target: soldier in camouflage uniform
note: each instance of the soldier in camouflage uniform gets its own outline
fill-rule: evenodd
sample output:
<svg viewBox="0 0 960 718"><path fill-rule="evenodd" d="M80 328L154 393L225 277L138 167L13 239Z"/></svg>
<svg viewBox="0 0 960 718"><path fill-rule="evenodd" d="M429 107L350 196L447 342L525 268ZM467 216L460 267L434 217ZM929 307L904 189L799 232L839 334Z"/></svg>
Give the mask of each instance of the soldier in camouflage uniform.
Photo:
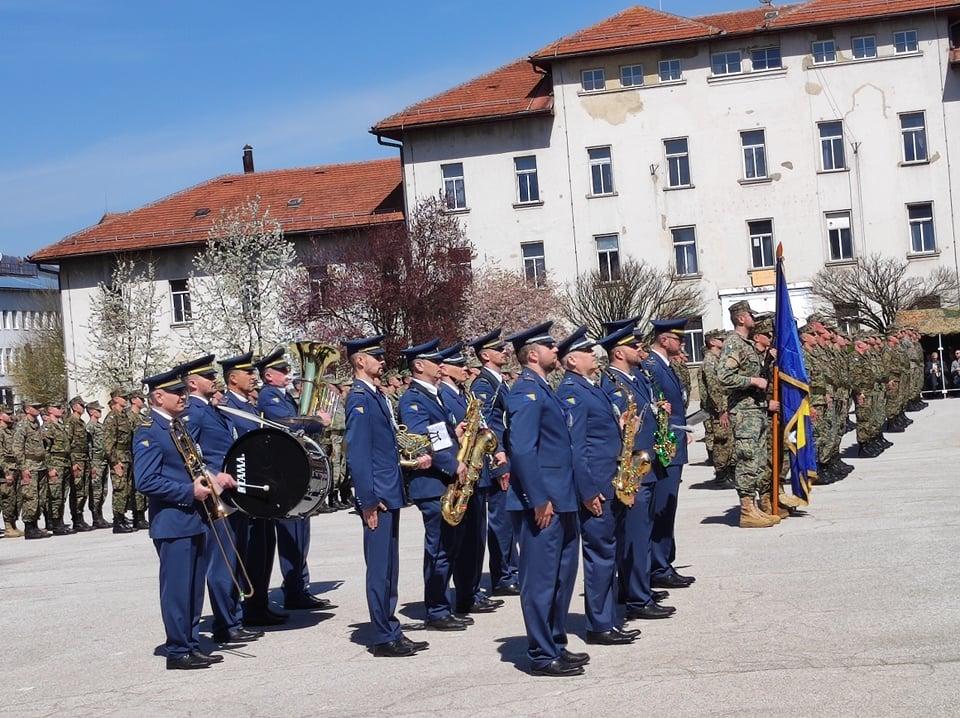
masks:
<svg viewBox="0 0 960 718"><path fill-rule="evenodd" d="M8 538L18 538L24 535L17 527L17 520L19 515L20 499L19 471L13 445L14 431L12 411L5 407L0 407L0 460L2 464L3 477L0 486L0 505L2 509L4 524L3 537Z"/></svg>
<svg viewBox="0 0 960 718"><path fill-rule="evenodd" d="M901 396L903 391L901 385L904 379L903 355L900 348L897 334L889 334L884 350L884 362L888 376L887 391L885 404L886 408L885 412L888 432L901 433L905 430L909 420L901 419Z"/></svg>
<svg viewBox="0 0 960 718"><path fill-rule="evenodd" d="M128 414L131 427L131 435L136 429L147 421L147 416L144 409L145 403L143 394L137 390L128 394L126 398L129 403ZM130 507L133 513L133 520L132 524L134 529L149 529L149 524L146 515L148 501L146 496L132 488Z"/></svg>
<svg viewBox="0 0 960 718"><path fill-rule="evenodd" d="M104 436L103 425L100 421L102 409L97 400L87 404L85 408L90 419L85 426L87 444L89 473L90 501L94 529L110 528L111 524L103 518L103 508L107 494L109 469L104 449Z"/></svg>
<svg viewBox="0 0 960 718"><path fill-rule="evenodd" d="M48 483L46 514L52 522L52 531L55 536L69 535L76 531L67 525L63 521L68 483L71 472L70 439L67 427L63 422L63 406L59 404L51 404L47 406L42 429L43 441L45 446Z"/></svg>
<svg viewBox="0 0 960 718"><path fill-rule="evenodd" d="M347 509L353 507L347 475L344 449L345 421L345 406L347 394L352 386L352 380L346 377L339 377L335 385L340 393L340 400L336 410L333 415L330 429L331 437L331 462L336 480L336 501L339 509Z"/></svg>
<svg viewBox="0 0 960 718"><path fill-rule="evenodd" d="M129 522L126 516L127 507L131 503L133 490L131 470L132 454L132 436L133 430L131 420L126 411L125 391L115 390L111 392L110 409L103 423L104 451L109 468L112 487L113 533L127 533L137 530Z"/></svg>
<svg viewBox="0 0 960 718"><path fill-rule="evenodd" d="M831 383L833 390L833 404L834 410L833 425L834 429L829 450L829 462L832 469L846 477L855 467L842 461L840 454L842 440L847 430L851 397L850 379L852 367L852 357L853 349L849 341L832 326L825 326L831 360Z"/></svg>
<svg viewBox="0 0 960 718"><path fill-rule="evenodd" d="M37 524L47 501L47 471L46 456L41 425L39 420L41 403L24 404L24 415L16 425L13 438L13 453L20 471L21 514L25 526L24 535L26 539L44 538L50 536L49 523L46 530L39 528Z"/></svg>
<svg viewBox="0 0 960 718"><path fill-rule="evenodd" d="M701 409L707 412L710 417L704 422L708 453L714 468L716 482L724 488L734 488L732 455L733 449L733 437L729 414L727 410L727 395L717 377L718 362L723 347L725 332L718 330L706 333L705 346L704 359L697 375Z"/></svg>
<svg viewBox="0 0 960 718"><path fill-rule="evenodd" d="M804 362L810 382L810 392L809 399L818 467L817 483L822 484L832 483L842 478L827 468L828 455L827 450L829 438L833 431L831 421L833 415L832 400L828 392L826 364L824 350L814 329L808 324L800 330Z"/></svg>
<svg viewBox="0 0 960 718"><path fill-rule="evenodd" d="M740 498L740 528L769 527L780 523L780 517L762 512L757 503L757 498L770 491L764 448L769 444L770 412L779 410L778 403L766 399L767 381L761 376L762 366L761 359L749 337L755 323L749 303L742 301L731 305L730 317L735 329L725 340L717 371L719 383L728 394L727 405L733 424L736 490Z"/></svg>
<svg viewBox="0 0 960 718"><path fill-rule="evenodd" d="M69 438L70 446L71 471L65 478L65 488L69 488L69 503L73 528L77 531L84 532L93 529L83 520L83 513L89 496L89 480L87 458L87 434L83 417L85 401L79 396L75 396L69 403L70 414L64 421Z"/></svg>
<svg viewBox="0 0 960 718"><path fill-rule="evenodd" d="M688 357L682 349L679 354L670 360L670 364L679 380L683 389L683 395L685 398L685 403L684 410L688 409L692 385L692 379L688 364Z"/></svg>

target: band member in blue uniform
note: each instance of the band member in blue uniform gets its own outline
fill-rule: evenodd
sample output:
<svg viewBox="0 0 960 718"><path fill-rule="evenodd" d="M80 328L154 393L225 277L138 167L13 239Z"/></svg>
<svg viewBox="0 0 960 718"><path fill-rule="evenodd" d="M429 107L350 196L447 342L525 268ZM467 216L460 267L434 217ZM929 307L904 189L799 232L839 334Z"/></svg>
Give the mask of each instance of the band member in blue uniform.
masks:
<svg viewBox="0 0 960 718"><path fill-rule="evenodd" d="M486 510L476 489L468 502L467 511L457 529L461 532L459 553L452 567L452 574L456 597L454 613L460 616L471 613L488 613L503 605L503 601L490 599L479 588L486 528ZM441 351L441 381L439 385L439 394L444 407L451 412L457 425L465 420L467 411L467 398L464 386L468 375L466 357L463 353L463 345L458 343Z"/></svg>
<svg viewBox="0 0 960 718"><path fill-rule="evenodd" d="M584 570L584 598L587 627L586 643L605 645L621 645L633 642L641 631L624 631L619 628L615 590L617 539L621 533L625 507L617 501L612 482L617 472L621 443L619 412L599 384L597 359L593 351L595 344L587 335L587 327L580 327L558 345L558 355L566 371L557 391L557 396L565 412L572 442L575 482L578 494Z"/></svg>
<svg viewBox="0 0 960 718"><path fill-rule="evenodd" d="M627 620L667 618L675 612L674 607L658 605L658 601L667 597L667 592L656 592L651 589L650 564L651 540L655 491L658 480L666 478L666 470L656 461L653 448L656 428L655 397L649 378L639 367L643 355L632 323L620 323L620 327L599 342L607 352L609 365L601 380L604 391L621 413L626 410L631 395L641 424L634 438L633 453L635 459L644 451L651 460L651 470L643 477L633 505L629 510L617 501L614 506L624 514L617 549L620 602L625 604Z"/></svg>
<svg viewBox="0 0 960 718"><path fill-rule="evenodd" d="M412 433L430 435L433 443L433 461L430 469L413 469L408 475L409 496L421 513L424 526L424 600L426 612L425 626L428 630L463 631L470 622L454 615L447 593L453 565L457 558L462 541L463 531L446 523L442 518L440 500L448 484L465 476L466 466L456 458L459 447L457 439L458 422L454 413L444 406L439 394L442 355L438 351L439 339L401 350L413 377L410 386L399 401L400 422Z"/></svg>
<svg viewBox="0 0 960 718"><path fill-rule="evenodd" d="M579 543L578 502L574 485L571 440L563 409L545 377L557 367L557 347L549 332L553 322L547 322L517 333L506 339L513 344L522 370L508 397L508 451L511 462L511 478L507 502L519 540L519 573L522 608L528 641L528 657L534 675L569 676L581 674L590 657L586 654L567 651L567 617L576 579Z"/></svg>
<svg viewBox="0 0 960 718"><path fill-rule="evenodd" d="M652 585L662 588L682 588L690 585L695 581L695 577L679 575L672 565L676 554L676 547L674 531L679 489L683 467L687 462L687 445L691 436L678 428L686 425L685 413L686 397L682 384L670 364L670 360L679 354L683 347L683 334L687 319L652 320L654 338L649 356L641 365L651 376L656 389L671 407L669 422L677 437L677 450L667 469L666 479L657 482L654 504L654 521L651 554L651 567Z"/></svg>
<svg viewBox="0 0 960 718"><path fill-rule="evenodd" d="M161 612L166 635L165 648L167 669L198 669L222 661L222 656L212 656L199 651L199 626L204 594L204 580L207 566L204 556L204 546L207 535L206 518L200 502L210 496L210 489L191 477L170 433L171 423L184 412L186 388L179 368L143 379L149 391L150 415L135 431L133 439L133 475L136 489L149 498L150 531L160 562L159 578ZM237 486L228 474L220 473L213 478L225 489Z"/></svg>
<svg viewBox="0 0 960 718"><path fill-rule="evenodd" d="M235 555L231 554L233 545L240 557L245 556L248 532L247 516L235 509L226 520L209 524L205 549L207 564L207 583L213 615L213 638L220 643L241 643L255 640L263 635L262 631L246 631L242 625L243 616L239 593L232 576L240 576ZM184 419L188 429L201 450L207 467L214 475L223 469L227 452L233 442L233 435L224 414L217 411L210 401L216 389L217 370L214 364L214 355L209 354L181 366L189 394ZM222 545L233 565L228 565L220 551ZM219 531L219 536L213 535L213 531Z"/></svg>
<svg viewBox="0 0 960 718"><path fill-rule="evenodd" d="M276 529L273 521L269 519L246 517L247 529L246 549L243 554L244 562L252 583L253 596L243 600L243 621L246 626L266 626L283 624L287 619L287 614L273 609L269 603L269 590L274 554L276 550ZM257 384L251 351L219 361L227 388L222 405L246 413L260 419L255 403L250 398ZM260 423L231 414L221 413L227 421L234 440L250 431L260 428Z"/></svg>
<svg viewBox="0 0 960 718"><path fill-rule="evenodd" d="M492 593L496 596L519 595L517 544L510 515L506 508L506 499L510 476L510 467L505 448L504 434L507 409L506 398L509 390L504 383L502 370L506 362L505 344L501 339L501 329L497 329L468 342L483 367L469 389L483 403L483 412L487 425L495 434L498 440L499 449L487 462L477 488L479 509L487 514L486 524L489 558L488 562ZM482 545L476 556L478 562L477 575L482 575L483 550ZM481 593L478 582L476 593Z"/></svg>
<svg viewBox="0 0 960 718"><path fill-rule="evenodd" d="M307 559L310 543L310 517L282 519L276 521L277 550L283 580L284 608L313 610L335 608L329 600L312 595L308 592L310 581ZM298 407L286 389L290 367L284 355L284 347L280 347L255 363L264 384L259 394L257 408L264 418L277 422L298 416Z"/></svg>
<svg viewBox="0 0 960 718"><path fill-rule="evenodd" d="M366 567L366 596L374 636L371 651L375 656L396 657L409 656L428 647L428 642L414 642L404 637L395 613L398 598L400 510L405 502L396 435L396 424L389 402L377 387L384 368L383 335L345 341L346 353L353 371L354 382L346 400L346 462L354 483L355 505L363 520L363 548ZM426 455L418 458L418 468L424 470L431 466L432 456Z"/></svg>

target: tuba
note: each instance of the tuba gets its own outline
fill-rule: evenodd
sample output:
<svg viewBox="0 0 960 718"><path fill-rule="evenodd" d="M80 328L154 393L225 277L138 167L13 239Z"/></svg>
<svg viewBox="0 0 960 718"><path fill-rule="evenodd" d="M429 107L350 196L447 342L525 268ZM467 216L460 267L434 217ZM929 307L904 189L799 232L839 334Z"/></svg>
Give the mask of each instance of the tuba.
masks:
<svg viewBox="0 0 960 718"><path fill-rule="evenodd" d="M643 415L638 413L635 399L631 391L627 391L627 407L622 416L623 423L622 432L622 447L617 472L612 482L617 499L628 508L633 506L643 477L651 470L651 459L647 451L642 451L634 456L633 450L635 437L643 422Z"/></svg>
<svg viewBox="0 0 960 718"><path fill-rule="evenodd" d="M472 394L468 394L465 427L456 460L465 464L468 470L463 480L457 479L447 487L441 501L441 512L444 519L451 526L458 526L463 519L468 507L469 500L472 495L485 463L486 457L495 453L498 447L498 440L493 431L486 427L482 414L483 402Z"/></svg>
<svg viewBox="0 0 960 718"><path fill-rule="evenodd" d="M339 391L320 379L328 372L329 368L340 360L340 354L337 348L331 345L312 341L298 341L290 344L290 353L296 356L301 368L301 393L298 406L298 414L303 417L313 417L321 413L334 414L340 401Z"/></svg>

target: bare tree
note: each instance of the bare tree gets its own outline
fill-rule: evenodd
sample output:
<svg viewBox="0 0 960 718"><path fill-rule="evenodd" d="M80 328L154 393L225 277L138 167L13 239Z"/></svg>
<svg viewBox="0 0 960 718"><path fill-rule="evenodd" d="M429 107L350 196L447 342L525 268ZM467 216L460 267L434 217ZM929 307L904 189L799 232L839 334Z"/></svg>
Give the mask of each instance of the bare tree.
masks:
<svg viewBox="0 0 960 718"><path fill-rule="evenodd" d="M704 303L699 283L676 279L671 268L656 268L641 260L630 259L621 264L619 281L605 281L597 270L581 274L572 287L567 288L562 307L563 314L574 325L585 325L596 336L603 334L603 322L637 316L640 328L653 318L700 316L704 310Z"/></svg>
<svg viewBox="0 0 960 718"><path fill-rule="evenodd" d="M504 335L556 317L562 302L562 291L556 283L548 280L539 286L528 281L521 273L503 268L491 262L476 271L467 295L467 308L462 330L464 337L468 339L495 328L503 327Z"/></svg>
<svg viewBox="0 0 960 718"><path fill-rule="evenodd" d="M15 357L10 370L17 392L21 395L33 401L52 402L62 401L66 398L67 386L67 376L64 349L64 339L63 328L59 315L55 315L54 324L34 329L26 340L17 347Z"/></svg>
<svg viewBox="0 0 960 718"><path fill-rule="evenodd" d="M159 332L158 319L163 309L163 300L157 293L154 264L151 260L136 262L130 257L119 257L116 262L109 284L99 283L90 303L88 330L92 347L82 365L77 367L76 373L81 382L106 392L115 387L132 388L139 385L143 377L161 369L168 363L168 354L165 342Z"/></svg>
<svg viewBox="0 0 960 718"><path fill-rule="evenodd" d="M819 311L835 320L860 323L882 333L892 326L900 310L919 308L931 302L938 304L955 305L958 300L958 286L956 274L945 266L937 267L925 276L909 276L907 261L872 253L850 267L821 269L813 278L812 292L820 301Z"/></svg>
<svg viewBox="0 0 960 718"><path fill-rule="evenodd" d="M293 244L285 239L280 224L260 207L260 198L256 197L229 211L224 210L210 229L206 246L193 258L194 269L190 276L192 320L189 332L189 343L195 352L209 351L225 355L251 351L262 355L277 343L290 338L280 319L285 286L303 276Z"/></svg>

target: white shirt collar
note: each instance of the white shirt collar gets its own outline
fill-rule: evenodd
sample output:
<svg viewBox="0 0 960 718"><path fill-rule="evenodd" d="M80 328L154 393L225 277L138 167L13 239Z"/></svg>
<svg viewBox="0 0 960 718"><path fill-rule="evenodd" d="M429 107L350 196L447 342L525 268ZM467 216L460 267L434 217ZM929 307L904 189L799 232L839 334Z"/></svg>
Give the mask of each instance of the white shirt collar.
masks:
<svg viewBox="0 0 960 718"><path fill-rule="evenodd" d="M172 422L173 418L170 414L157 407L151 407L151 410L169 422Z"/></svg>
<svg viewBox="0 0 960 718"><path fill-rule="evenodd" d="M413 381L417 383L428 391L434 397L438 396L438 388L430 383L424 381L417 378L413 378Z"/></svg>
<svg viewBox="0 0 960 718"><path fill-rule="evenodd" d="M489 372L496 378L498 382L503 383L503 378L501 373L494 369L488 366L483 367Z"/></svg>
<svg viewBox="0 0 960 718"><path fill-rule="evenodd" d="M634 379L633 375L626 372L618 368L619 367L610 366L611 369L620 373L624 376L626 377L632 382Z"/></svg>
<svg viewBox="0 0 960 718"><path fill-rule="evenodd" d="M670 362L668 358L659 352L655 349L652 349L650 353L657 356L663 363L665 367L670 367Z"/></svg>
<svg viewBox="0 0 960 718"><path fill-rule="evenodd" d="M442 382L459 395L461 392L460 388L455 384L451 382L447 381Z"/></svg>
<svg viewBox="0 0 960 718"><path fill-rule="evenodd" d="M229 390L229 393L236 397L240 402L246 403L250 403L248 398L232 390Z"/></svg>
<svg viewBox="0 0 960 718"><path fill-rule="evenodd" d="M359 377L355 377L355 380L360 381L372 390L372 391L377 392L378 390L376 386L369 381L363 378Z"/></svg>
<svg viewBox="0 0 960 718"><path fill-rule="evenodd" d="M204 404L209 405L209 399L206 398L201 395L197 394L191 394L191 398L196 398L202 401Z"/></svg>

